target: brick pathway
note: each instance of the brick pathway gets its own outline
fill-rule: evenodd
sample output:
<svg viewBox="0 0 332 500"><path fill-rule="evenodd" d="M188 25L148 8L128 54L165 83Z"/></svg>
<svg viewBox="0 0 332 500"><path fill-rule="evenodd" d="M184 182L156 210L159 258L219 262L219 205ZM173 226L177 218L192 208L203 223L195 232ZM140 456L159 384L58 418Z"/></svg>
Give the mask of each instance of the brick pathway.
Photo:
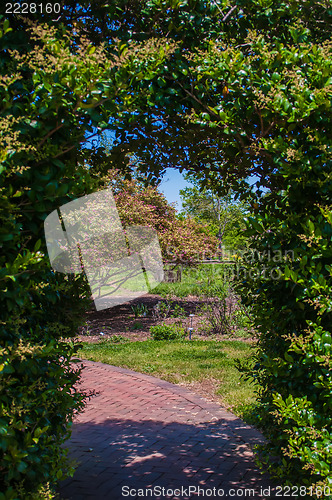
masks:
<svg viewBox="0 0 332 500"><path fill-rule="evenodd" d="M258 432L218 405L190 392L186 389L146 375L100 363L84 361L83 389L95 389L98 394L90 400L85 411L77 417L69 443L70 455L80 464L73 477L62 482L59 491L61 500L147 498L154 499L223 498L220 489L224 489L224 498L240 498L271 499L272 495L264 495L261 490L268 487L268 481L262 477L254 463L251 446L261 441L262 437ZM154 488L153 494L141 490L149 487ZM199 497L197 488L201 488Z"/></svg>

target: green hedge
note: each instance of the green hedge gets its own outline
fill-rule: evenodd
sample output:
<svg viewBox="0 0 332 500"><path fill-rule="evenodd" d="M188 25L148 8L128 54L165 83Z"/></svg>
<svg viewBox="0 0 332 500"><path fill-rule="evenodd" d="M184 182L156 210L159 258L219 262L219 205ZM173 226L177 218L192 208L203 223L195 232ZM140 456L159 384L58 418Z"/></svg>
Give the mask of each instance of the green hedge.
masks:
<svg viewBox="0 0 332 500"><path fill-rule="evenodd" d="M75 346L54 340L39 345L22 339L1 349L0 354L1 384L3 388L1 399L1 414L0 423L1 445L0 473L1 491L6 495L2 498L28 498L44 484L53 484L63 476L68 466L66 459L66 450L61 446L68 437L74 410L82 406L82 395L72 392L73 385L79 377L79 370L73 370L69 363L71 357L76 350Z"/></svg>
<svg viewBox="0 0 332 500"><path fill-rule="evenodd" d="M59 116L66 85L51 98L46 90L37 85L36 61L37 53L45 59L50 53L46 46L50 41L22 26L22 30L11 31L8 21L0 21L0 75L8 84L0 86L2 138L0 142L0 249L0 493L0 498L25 500L50 495L49 488L70 471L66 459L66 451L62 446L69 434L74 412L82 408L85 397L73 388L81 373L70 361L78 349L75 343L62 340L74 336L88 303L86 281L80 276L66 276L51 271L44 237L43 224L48 214L67 201L84 193L84 173L80 173L74 156L70 153L60 159L55 158L75 128L70 118L66 124L66 134L58 136L53 134L50 143L42 141L54 127ZM53 69L53 78L59 78L60 69ZM9 48L18 48L18 53L9 52ZM40 37L33 53L34 41ZM44 74L45 84L50 75Z"/></svg>
<svg viewBox="0 0 332 500"><path fill-rule="evenodd" d="M332 498L332 312L332 244L332 213L327 205L324 191L317 190L315 199L322 204L308 203L308 198L304 197L302 203L303 211L302 216L288 208L281 214L276 207L281 204L281 196L285 197L285 193L275 193L264 198L261 207L262 214L249 222L250 232L257 235L252 247L260 252L260 259L251 260L238 271L242 281L239 286L242 291L244 302L252 308L260 336L258 342L259 349L255 365L250 375L260 382L263 388L259 394L260 406L258 410L259 423L268 439L268 444L262 452L261 461L278 480L282 480L291 485L305 485L312 489L313 498ZM289 174L293 181L289 186L289 190L294 190L302 178L293 178L294 173L290 169ZM317 174L311 183L311 190L316 182L320 186ZM282 257L281 261L275 257L280 250ZM271 454L279 459L270 461ZM272 201L280 201L272 208ZM271 271L275 278L271 279Z"/></svg>

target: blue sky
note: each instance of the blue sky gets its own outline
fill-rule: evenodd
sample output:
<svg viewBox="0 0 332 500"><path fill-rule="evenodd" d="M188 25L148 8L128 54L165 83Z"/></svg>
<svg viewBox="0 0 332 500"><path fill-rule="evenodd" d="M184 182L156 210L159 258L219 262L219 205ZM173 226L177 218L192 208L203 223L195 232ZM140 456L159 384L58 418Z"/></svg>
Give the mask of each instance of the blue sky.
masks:
<svg viewBox="0 0 332 500"><path fill-rule="evenodd" d="M167 168L165 174L161 183L157 188L162 192L163 192L168 202L175 202L177 203L176 207L177 211L181 211L182 207L182 203L180 197L179 191L187 187L191 187L192 185L184 179L183 175L177 170L172 168ZM251 185L255 183L259 178L256 176L251 176L248 180ZM263 192L268 190L261 188Z"/></svg>
<svg viewBox="0 0 332 500"><path fill-rule="evenodd" d="M163 192L168 202L175 202L177 203L176 207L179 212L182 207L179 191L185 187L189 187L191 184L186 181L181 173L177 169L167 168L163 180L159 186L159 191Z"/></svg>
<svg viewBox="0 0 332 500"><path fill-rule="evenodd" d="M163 192L168 202L176 202L176 208L179 212L182 208L182 205L179 193L180 190L186 187L192 185L183 179L183 175L176 169L168 168L159 187L159 191ZM106 131L105 134L107 139L113 142L114 138L114 131ZM87 143L87 147L90 147Z"/></svg>

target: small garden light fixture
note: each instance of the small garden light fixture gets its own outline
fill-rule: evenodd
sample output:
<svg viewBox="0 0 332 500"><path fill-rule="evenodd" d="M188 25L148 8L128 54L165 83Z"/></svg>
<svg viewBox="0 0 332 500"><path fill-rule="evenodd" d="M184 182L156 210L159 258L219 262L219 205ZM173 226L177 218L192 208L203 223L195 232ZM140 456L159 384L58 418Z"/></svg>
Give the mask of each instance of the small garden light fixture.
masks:
<svg viewBox="0 0 332 500"><path fill-rule="evenodd" d="M195 314L191 314L189 315L190 321L190 325L188 329L189 335L189 340L193 339L192 338L192 334L193 330L192 323L194 315Z"/></svg>

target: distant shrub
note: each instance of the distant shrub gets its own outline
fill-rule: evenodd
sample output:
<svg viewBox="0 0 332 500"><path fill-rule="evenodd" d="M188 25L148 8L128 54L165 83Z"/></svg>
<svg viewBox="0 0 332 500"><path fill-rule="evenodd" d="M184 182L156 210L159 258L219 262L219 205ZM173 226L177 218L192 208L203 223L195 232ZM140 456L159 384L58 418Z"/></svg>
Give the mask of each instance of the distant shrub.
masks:
<svg viewBox="0 0 332 500"><path fill-rule="evenodd" d="M128 342L128 339L125 337L121 335L113 335L105 342L120 343Z"/></svg>
<svg viewBox="0 0 332 500"><path fill-rule="evenodd" d="M144 317L146 317L148 314L148 308L145 304L141 303L140 303L136 305L132 305L131 308L134 314L135 318Z"/></svg>
<svg viewBox="0 0 332 500"><path fill-rule="evenodd" d="M131 329L132 330L140 330L144 327L143 326L142 322L138 321L136 321L132 324Z"/></svg>
<svg viewBox="0 0 332 500"><path fill-rule="evenodd" d="M172 325L160 324L162 325L156 325L151 327L150 332L154 340L175 340L184 338L185 332L183 328L178 325Z"/></svg>
<svg viewBox="0 0 332 500"><path fill-rule="evenodd" d="M178 304L175 304L174 308L171 314L171 317L176 318L184 318L186 315L186 313L185 309Z"/></svg>
<svg viewBox="0 0 332 500"><path fill-rule="evenodd" d="M157 319L165 319L169 316L171 309L172 303L168 300L164 300L166 301L160 301L153 307L153 311L152 313L154 318Z"/></svg>

